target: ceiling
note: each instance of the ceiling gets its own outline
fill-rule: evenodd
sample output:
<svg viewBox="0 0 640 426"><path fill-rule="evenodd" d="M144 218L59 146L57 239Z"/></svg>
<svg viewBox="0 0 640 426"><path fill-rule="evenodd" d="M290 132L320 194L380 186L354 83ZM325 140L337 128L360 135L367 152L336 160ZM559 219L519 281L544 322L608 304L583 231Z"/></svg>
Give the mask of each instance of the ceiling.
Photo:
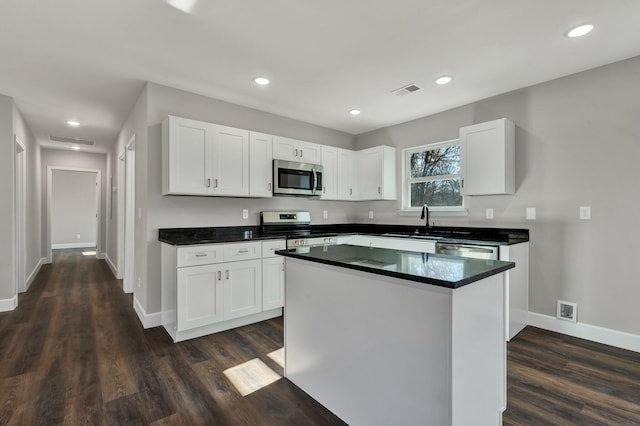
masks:
<svg viewBox="0 0 640 426"><path fill-rule="evenodd" d="M422 117L515 89L640 55L640 0L562 0L349 0L170 0L191 7L189 14L160 0L18 0L0 2L0 93L12 97L41 144L46 145L50 135L96 140L94 151L107 153L147 80L346 132L356 134ZM587 22L596 26L586 37L571 39L564 35L570 27ZM391 91L413 82L424 89L405 96L395 96ZM434 79L445 74L455 77L447 86L434 85ZM268 87L259 87L251 80L258 75L272 79ZM82 124L73 130L64 123L71 118ZM363 111L357 118L347 114L353 107Z"/></svg>

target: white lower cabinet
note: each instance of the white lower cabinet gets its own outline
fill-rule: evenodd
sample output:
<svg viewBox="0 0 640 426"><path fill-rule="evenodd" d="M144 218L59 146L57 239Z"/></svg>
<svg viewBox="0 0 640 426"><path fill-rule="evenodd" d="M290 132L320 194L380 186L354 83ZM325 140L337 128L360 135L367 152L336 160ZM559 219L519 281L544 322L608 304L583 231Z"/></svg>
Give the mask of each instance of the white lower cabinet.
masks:
<svg viewBox="0 0 640 426"><path fill-rule="evenodd" d="M263 304L263 254L265 250L262 242L236 243L184 246L178 247L162 243L162 323L175 342L197 337L261 321L282 315L282 304ZM283 262L285 258L275 255L273 250L265 252L270 253L269 261L273 259ZM267 294L272 295L271 283L267 282Z"/></svg>
<svg viewBox="0 0 640 426"><path fill-rule="evenodd" d="M284 307L284 266L285 258L281 256L276 255L274 251L286 249L286 240L263 241L262 264L262 272L263 276L262 281L262 287L263 293L262 304L264 310L281 308Z"/></svg>

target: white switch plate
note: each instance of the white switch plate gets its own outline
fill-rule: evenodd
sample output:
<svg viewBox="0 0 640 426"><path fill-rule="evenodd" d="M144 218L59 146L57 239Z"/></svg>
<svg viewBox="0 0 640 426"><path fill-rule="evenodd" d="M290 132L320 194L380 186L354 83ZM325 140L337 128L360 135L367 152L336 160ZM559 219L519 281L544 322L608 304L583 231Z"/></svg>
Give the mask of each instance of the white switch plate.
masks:
<svg viewBox="0 0 640 426"><path fill-rule="evenodd" d="M485 212L486 218L487 219L493 219L494 217L494 209L492 208L486 208Z"/></svg>
<svg viewBox="0 0 640 426"><path fill-rule="evenodd" d="M373 219L374 217L374 211L369 211L368 217L370 218L368 219Z"/></svg>
<svg viewBox="0 0 640 426"><path fill-rule="evenodd" d="M589 206L580 206L580 211L579 216L580 220L591 220L591 207Z"/></svg>
<svg viewBox="0 0 640 426"><path fill-rule="evenodd" d="M534 207L530 207L526 208L526 219L529 220L535 220L536 218L536 208Z"/></svg>
<svg viewBox="0 0 640 426"><path fill-rule="evenodd" d="M242 218L244 219L248 219L248 209L243 209L242 212Z"/></svg>
<svg viewBox="0 0 640 426"><path fill-rule="evenodd" d="M325 210L323 212L323 219L328 219L328 212L329 211Z"/></svg>

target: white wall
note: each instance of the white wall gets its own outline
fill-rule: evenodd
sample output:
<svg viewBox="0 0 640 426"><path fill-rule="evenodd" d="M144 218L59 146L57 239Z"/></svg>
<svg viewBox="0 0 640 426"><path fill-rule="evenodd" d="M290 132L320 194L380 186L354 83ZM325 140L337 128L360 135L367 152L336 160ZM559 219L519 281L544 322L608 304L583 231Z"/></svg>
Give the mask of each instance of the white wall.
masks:
<svg viewBox="0 0 640 426"><path fill-rule="evenodd" d="M91 243L95 244L97 240L97 210L96 187L97 173L63 170L52 170L51 217L51 240L53 245L75 245L86 246Z"/></svg>
<svg viewBox="0 0 640 426"><path fill-rule="evenodd" d="M97 248L98 256L105 252L106 228L106 220L107 212L106 205L107 181L106 174L107 158L106 154L101 154L52 149L41 149L42 189L42 204L44 212L42 220L42 244L45 251L47 250L47 237L48 233L46 212L47 204L47 171L48 167L59 168L75 168L95 170L100 170L102 179L100 183L102 188L101 194L101 209L100 213L101 217L101 237L100 242L101 246Z"/></svg>
<svg viewBox="0 0 640 426"><path fill-rule="evenodd" d="M13 187L14 183L13 169L14 153L14 142L12 118L13 102L11 98L0 95L0 165L0 219L0 233L3 237L0 243L0 300L7 300L12 298L16 295L14 273L15 269L13 233L14 215Z"/></svg>
<svg viewBox="0 0 640 426"><path fill-rule="evenodd" d="M531 237L530 268L530 311L555 317L556 299L576 302L578 306L578 321L615 330L640 334L640 310L637 305L640 295L640 286L636 267L640 229L637 224L640 201L638 194L640 147L640 57L631 59L491 98L449 111L357 136L356 143L358 149L384 144L403 148L457 138L459 127L505 117L516 123L516 179L517 191L515 195L471 197L465 199L470 214L464 218L435 217L436 225L518 227L529 228ZM375 222L411 224L421 223L417 217L399 217L395 211L401 206L399 202L374 202L358 204L358 221L365 222L368 210L375 210ZM592 221L578 220L579 206L592 206ZM525 221L525 207L537 207L537 221ZM483 219L486 207L494 208L494 220Z"/></svg>

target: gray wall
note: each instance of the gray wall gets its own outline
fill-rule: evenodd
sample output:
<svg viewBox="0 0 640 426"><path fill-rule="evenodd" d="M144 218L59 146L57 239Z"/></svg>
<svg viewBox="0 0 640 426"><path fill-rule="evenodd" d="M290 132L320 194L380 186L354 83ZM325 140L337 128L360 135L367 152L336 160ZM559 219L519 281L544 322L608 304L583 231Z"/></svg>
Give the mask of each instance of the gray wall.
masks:
<svg viewBox="0 0 640 426"><path fill-rule="evenodd" d="M14 262L13 221L14 213L13 188L14 177L13 173L14 147L12 115L13 102L11 98L0 95L0 164L0 205L0 235L4 236L0 245L0 300L9 299L15 296L16 292L14 284Z"/></svg>
<svg viewBox="0 0 640 426"><path fill-rule="evenodd" d="M97 218L96 185L97 173L61 170L54 170L52 174L51 215L51 224L52 244L79 244L96 243L97 237Z"/></svg>
<svg viewBox="0 0 640 426"><path fill-rule="evenodd" d="M576 302L578 306L578 321L640 335L640 311L637 306L640 295L640 287L636 267L640 230L637 219L640 203L637 187L640 180L640 170L636 163L640 157L640 57L631 59L509 93L435 115L356 136L357 149L383 144L398 147L400 162L402 148L457 138L461 126L507 117L516 124L516 179L517 191L515 195L466 197L468 217L436 217L436 225L461 225L529 228L531 233L530 272L530 311L555 317L556 299ZM417 217L401 217L395 212L401 206L398 202L371 202L358 205L357 219L365 222L368 209L376 212L375 222L413 224L421 223ZM592 221L579 221L579 206L592 206ZM525 207L536 207L537 221L525 221ZM484 214L487 207L494 208L494 220L485 220ZM400 169L398 190L400 195Z"/></svg>
<svg viewBox="0 0 640 426"><path fill-rule="evenodd" d="M47 200L47 167L88 169L101 171L101 209L100 213L101 217L101 246L97 248L98 255L105 252L106 228L106 197L108 192L108 188L106 174L107 158L106 154L101 154L52 149L41 149L42 181L42 204L44 212L42 220L42 244L45 251L47 250L47 239L48 233L46 212Z"/></svg>

